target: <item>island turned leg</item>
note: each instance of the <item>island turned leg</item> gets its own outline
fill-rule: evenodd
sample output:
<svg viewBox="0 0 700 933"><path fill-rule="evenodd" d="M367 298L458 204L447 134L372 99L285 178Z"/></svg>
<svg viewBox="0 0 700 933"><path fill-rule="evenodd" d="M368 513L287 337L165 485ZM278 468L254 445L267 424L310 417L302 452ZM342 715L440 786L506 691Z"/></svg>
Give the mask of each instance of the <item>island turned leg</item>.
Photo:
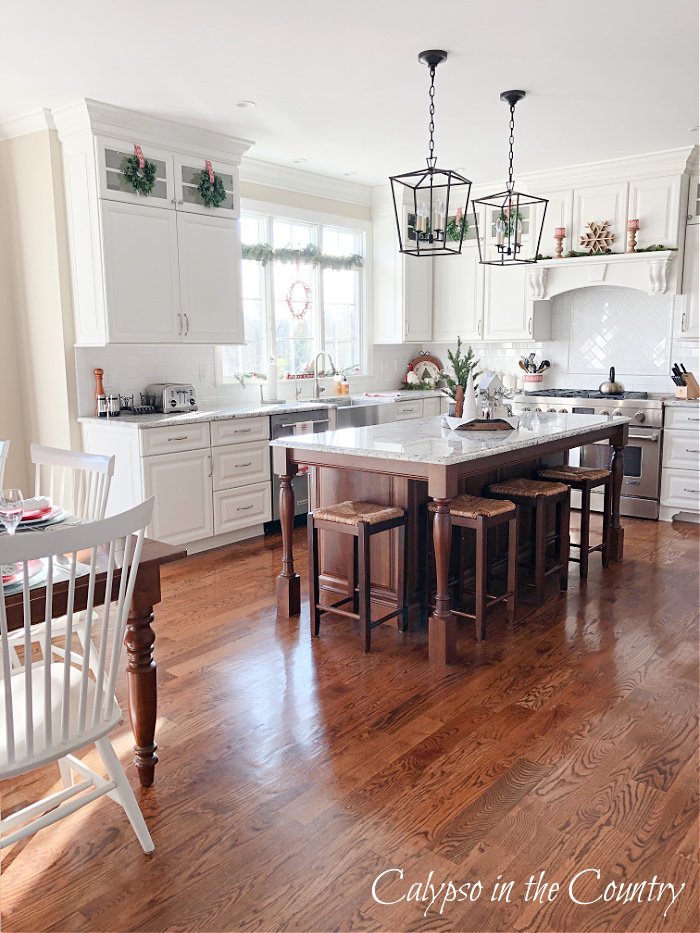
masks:
<svg viewBox="0 0 700 933"><path fill-rule="evenodd" d="M456 662L456 638L457 634L456 619L450 608L449 581L449 573L452 527L449 509L449 498L435 498L436 511L433 526L433 535L436 569L436 604L435 609L429 621L429 656L431 661L441 664L450 664Z"/></svg>
<svg viewBox="0 0 700 933"><path fill-rule="evenodd" d="M277 580L276 590L277 596L277 618L287 619L299 615L301 608L300 575L294 570L293 543L293 537L295 506L295 497L292 481L298 469L295 465L287 462L285 475L280 475L280 520L282 536L282 568Z"/></svg>
<svg viewBox="0 0 700 933"><path fill-rule="evenodd" d="M158 761L155 733L157 709L157 674L153 651L155 635L151 626L154 618L152 607L160 601L160 585L159 568L141 568L137 577L126 629L125 642L127 657L127 675L130 718L135 741L134 752L134 763L137 768L140 783L144 787L150 787L154 782L155 765Z"/></svg>
<svg viewBox="0 0 700 933"><path fill-rule="evenodd" d="M620 500L623 477L623 459L624 445L614 444L611 467L612 471L612 506L608 542L609 558L614 561L620 561L623 556L624 532L620 520Z"/></svg>

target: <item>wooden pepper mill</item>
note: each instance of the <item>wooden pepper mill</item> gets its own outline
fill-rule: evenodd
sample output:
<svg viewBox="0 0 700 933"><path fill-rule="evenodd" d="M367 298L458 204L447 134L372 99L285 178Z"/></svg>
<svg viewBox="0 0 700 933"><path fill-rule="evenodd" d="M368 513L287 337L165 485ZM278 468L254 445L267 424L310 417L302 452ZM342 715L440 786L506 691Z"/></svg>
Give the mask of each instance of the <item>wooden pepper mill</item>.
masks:
<svg viewBox="0 0 700 933"><path fill-rule="evenodd" d="M460 419L463 415L464 405L464 390L463 386L459 385L456 390L455 395L455 417Z"/></svg>
<svg viewBox="0 0 700 933"><path fill-rule="evenodd" d="M103 384L103 379L104 371L100 368L95 368L93 372L95 377L95 414L99 415L98 400L99 396L104 396L105 392Z"/></svg>

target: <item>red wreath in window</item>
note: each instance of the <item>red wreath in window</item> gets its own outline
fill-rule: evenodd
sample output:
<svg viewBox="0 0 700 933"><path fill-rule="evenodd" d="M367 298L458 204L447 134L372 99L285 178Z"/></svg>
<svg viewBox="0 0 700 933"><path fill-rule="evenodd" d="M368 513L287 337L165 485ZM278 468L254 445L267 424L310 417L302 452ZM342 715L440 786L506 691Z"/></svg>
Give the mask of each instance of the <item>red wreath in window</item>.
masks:
<svg viewBox="0 0 700 933"><path fill-rule="evenodd" d="M302 280L295 280L289 286L285 300L290 312L295 320L300 321L304 319L307 312L311 306L311 302L312 294L310 286ZM295 294L300 287L303 291L303 296Z"/></svg>

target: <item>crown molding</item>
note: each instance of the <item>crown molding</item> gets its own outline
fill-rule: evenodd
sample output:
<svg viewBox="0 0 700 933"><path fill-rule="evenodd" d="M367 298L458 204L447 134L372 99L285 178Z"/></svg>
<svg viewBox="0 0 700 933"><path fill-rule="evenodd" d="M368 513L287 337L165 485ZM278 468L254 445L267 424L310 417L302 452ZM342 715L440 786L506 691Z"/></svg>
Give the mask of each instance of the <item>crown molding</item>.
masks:
<svg viewBox="0 0 700 933"><path fill-rule="evenodd" d="M51 111L43 107L0 122L0 140L5 140L47 130L56 129Z"/></svg>
<svg viewBox="0 0 700 933"><path fill-rule="evenodd" d="M656 177L664 175L681 175L691 170L693 158L697 158L697 147L688 146L677 148L568 166L564 166L516 175L516 186L521 190L537 186L552 190L571 187L583 187L607 181L625 181L647 177ZM486 189L497 190L499 182L485 185L479 182L478 191L480 196Z"/></svg>
<svg viewBox="0 0 700 933"><path fill-rule="evenodd" d="M238 163L243 154L253 145L253 141L146 113L116 106L91 99L84 99L69 105L54 109L52 113L59 136L62 142L85 133L135 139L144 144L187 153L193 151L210 153L211 157Z"/></svg>
<svg viewBox="0 0 700 933"><path fill-rule="evenodd" d="M372 189L362 184L264 161L246 158L241 164L239 173L241 181L349 203L365 206L371 206Z"/></svg>

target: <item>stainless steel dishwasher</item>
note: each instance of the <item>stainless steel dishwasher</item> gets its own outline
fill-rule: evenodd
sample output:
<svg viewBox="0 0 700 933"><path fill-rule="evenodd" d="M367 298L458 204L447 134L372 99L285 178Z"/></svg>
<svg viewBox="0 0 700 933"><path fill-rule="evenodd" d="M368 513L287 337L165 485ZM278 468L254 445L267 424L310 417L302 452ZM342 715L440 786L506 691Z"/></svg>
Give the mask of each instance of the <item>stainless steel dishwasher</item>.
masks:
<svg viewBox="0 0 700 933"><path fill-rule="evenodd" d="M313 422L313 433L319 433L329 430L330 424L330 415L328 409L324 408L290 412L279 415L274 415L270 418L271 440L295 434L295 427L298 423ZM309 506L308 477L303 473L295 476L293 480L293 485L295 496L295 515L306 515ZM272 450L270 450L272 483L272 522L266 525L266 531L275 523L279 523L279 480L272 467Z"/></svg>

